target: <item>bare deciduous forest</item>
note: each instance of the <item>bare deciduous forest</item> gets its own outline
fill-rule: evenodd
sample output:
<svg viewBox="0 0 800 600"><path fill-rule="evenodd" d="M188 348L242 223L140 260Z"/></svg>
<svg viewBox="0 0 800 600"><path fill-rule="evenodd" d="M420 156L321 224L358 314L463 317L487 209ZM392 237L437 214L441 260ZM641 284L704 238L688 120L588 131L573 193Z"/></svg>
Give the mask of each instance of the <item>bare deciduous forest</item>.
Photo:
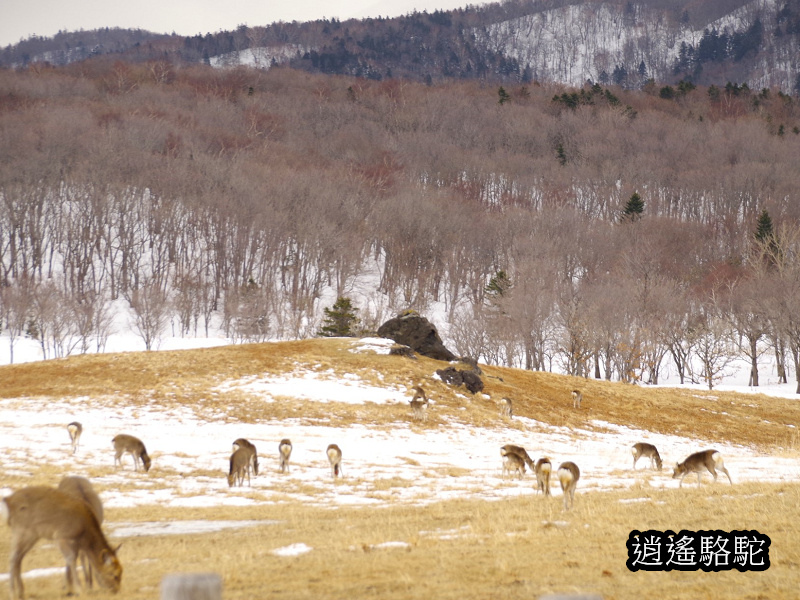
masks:
<svg viewBox="0 0 800 600"><path fill-rule="evenodd" d="M579 90L540 84L501 88L471 80L429 86L393 79L380 82L305 73L285 68L220 70L155 61L135 65L102 58L56 68L37 65L22 71L0 70L0 284L3 331L13 341L23 334L37 337L47 357L101 349L111 328L110 302L125 299L136 317L133 327L150 349L171 319L185 335L202 335L219 322L230 337L244 341L306 337L318 331L324 300L354 296L366 332L403 308L446 313L447 323L436 323L456 352L499 364L626 381L656 382L667 361L684 377L712 385L735 356L757 363L764 352L775 353L784 378L800 370L800 201L800 111L797 98L766 90L684 86L630 91L597 85Z"/></svg>

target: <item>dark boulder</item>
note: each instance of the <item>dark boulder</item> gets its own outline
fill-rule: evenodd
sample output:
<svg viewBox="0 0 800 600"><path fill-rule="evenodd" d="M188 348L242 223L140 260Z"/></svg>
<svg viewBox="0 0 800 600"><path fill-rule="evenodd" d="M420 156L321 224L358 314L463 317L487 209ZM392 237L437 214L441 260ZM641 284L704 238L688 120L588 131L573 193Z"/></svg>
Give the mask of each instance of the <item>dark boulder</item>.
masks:
<svg viewBox="0 0 800 600"><path fill-rule="evenodd" d="M419 354L438 360L449 361L455 360L457 357L445 347L434 326L427 319L412 311L408 311L399 315L380 326L377 332L378 336L393 340L398 343L409 347Z"/></svg>
<svg viewBox="0 0 800 600"><path fill-rule="evenodd" d="M451 366L444 369L437 370L436 373L443 381L449 385L456 386L464 385L470 392L474 394L480 392L484 389L484 383L478 374L473 370L460 370Z"/></svg>

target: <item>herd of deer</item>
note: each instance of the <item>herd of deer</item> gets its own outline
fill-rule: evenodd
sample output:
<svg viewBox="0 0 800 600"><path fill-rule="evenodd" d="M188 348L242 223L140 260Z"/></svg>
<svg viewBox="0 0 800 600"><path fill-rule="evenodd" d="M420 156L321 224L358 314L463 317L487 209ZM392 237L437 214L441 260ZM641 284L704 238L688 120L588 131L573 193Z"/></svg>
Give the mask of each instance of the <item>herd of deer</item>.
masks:
<svg viewBox="0 0 800 600"><path fill-rule="evenodd" d="M550 479L553 465L548 457L542 457L534 462L523 446L508 444L501 447L500 453L503 458L502 476L517 474L520 479L524 476L526 464L535 475L537 490L542 492L545 496L550 496ZM708 471L716 481L718 476L717 470L724 472L732 485L732 480L720 453L715 450L706 450L692 454L682 462L675 465L672 478L680 480L678 487L682 487L683 480L689 473L697 473L700 486L702 473ZM565 511L570 509L574 502L574 495L581 473L579 468L573 461L565 461L558 467L557 475L562 491ZM634 471L639 458L650 458L652 468L662 469L662 460L656 447L648 443L636 443L631 447Z"/></svg>
<svg viewBox="0 0 800 600"><path fill-rule="evenodd" d="M102 532L103 507L90 482L86 478L70 476L62 479L57 488L42 486L32 486L21 489L0 501L0 517L10 526L12 535L10 557L10 588L12 600L21 600L25 597L20 568L23 558L40 538L52 540L58 545L66 562L66 582L68 595L72 595L78 578L77 565L80 559L86 587L92 587L93 576L105 588L115 594L120 588L122 567L117 557L119 546L112 548ZM533 462L523 446L507 444L501 448L503 476L516 472L521 479L527 465L535 475L537 487L545 496L550 496L551 460L545 456ZM234 440L227 479L229 486L242 485L245 477L250 481L250 474L258 475L259 464L256 447L245 438ZM702 472L708 471L716 482L718 470L726 474L732 485L732 480L719 451L707 450L693 454L675 466L672 477L680 480L679 488L688 473L697 473L700 485ZM145 472L151 468L151 460L142 441L128 434L119 434L113 438L115 468L122 465L122 455L131 454L136 472L140 462ZM573 506L575 491L582 472L573 461L561 463L556 473L561 486L565 511ZM648 443L637 443L632 448L634 471L639 458L650 458L651 467L661 470L662 460L656 447ZM422 387L417 385L411 404L414 419L425 420L429 401ZM334 479L341 474L342 450L335 444L330 444L326 451ZM278 448L280 473L288 473L292 447L290 439L282 439ZM81 423L73 422L67 426L73 455L78 450L83 429ZM512 418L512 401L505 397L501 403L501 415ZM573 406L578 409L583 395L578 391L573 391Z"/></svg>

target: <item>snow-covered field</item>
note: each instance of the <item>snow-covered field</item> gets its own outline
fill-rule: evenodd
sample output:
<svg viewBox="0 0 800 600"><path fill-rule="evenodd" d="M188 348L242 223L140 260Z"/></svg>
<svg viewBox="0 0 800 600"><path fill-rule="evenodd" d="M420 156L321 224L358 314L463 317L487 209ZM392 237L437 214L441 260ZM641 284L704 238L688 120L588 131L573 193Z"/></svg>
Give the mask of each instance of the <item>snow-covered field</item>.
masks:
<svg viewBox="0 0 800 600"><path fill-rule="evenodd" d="M379 507L399 503L419 505L448 499L468 497L496 501L512 496L536 494L534 478L529 472L524 479L503 478L499 448L508 442L523 445L534 459L547 455L556 466L567 459L576 462L582 470L577 496L597 491L641 485L663 488L679 486L671 476L671 464L708 445L704 440L655 434L592 420L584 430L556 427L529 418L515 417L512 426L499 419L493 428L473 428L454 424L418 425L409 418L392 426L364 424L341 428L323 422L311 425L293 420L272 420L244 425L226 413L211 421L198 418L190 409L167 409L152 401L149 405L122 408L100 398L67 398L45 404L30 398L0 399L0 451L3 455L1 475L24 477L40 464L49 464L65 474L90 475L107 508L155 504L174 507L240 506L297 501L328 508L346 505ZM409 390L373 386L353 377L339 378L298 368L290 374L226 381L208 394L231 389L243 390L265 402L286 402L288 397L308 401L407 405ZM800 481L800 463L791 451L784 456L769 456L741 446L717 444L734 481ZM104 526L114 540L132 536L197 533L252 525L251 521L188 521L146 524L108 523ZM226 477L232 441L245 436L258 447L261 470L249 486L229 488ZM142 438L154 463L149 473L133 472L129 455L123 470L114 470L111 439L122 431ZM630 445L643 439L657 445L664 460L664 471L656 472L642 459L633 471ZM343 478L333 480L324 450L333 442L343 449ZM278 442L289 437L294 445L290 474L278 473ZM766 385L751 391L793 397L795 384L773 385L765 368ZM390 341L373 339L354 342L354 351L387 353ZM79 451L73 456L66 425L75 419L84 425ZM286 556L311 551L307 546L292 545L275 551ZM749 391L737 382L738 373L718 388ZM561 493L554 480L552 501L560 507ZM0 498L14 491L0 480ZM47 568L25 576L51 575ZM162 347L182 347L176 340ZM683 483L696 486L695 475ZM715 485L729 485L723 477Z"/></svg>
<svg viewBox="0 0 800 600"><path fill-rule="evenodd" d="M93 478L109 508L154 503L178 507L241 505L294 500L330 507L346 504L380 506L386 502L419 504L466 496L495 500L509 496L535 493L533 476L520 480L502 478L499 448L508 442L525 446L532 457L549 456L555 465L569 459L581 466L580 492L629 487L639 482L656 487L676 487L679 481L671 479L671 464L708 445L704 440L655 434L593 421L585 431L556 427L528 418L515 417L513 428L499 419L495 427L478 429L459 425L419 426L410 419L390 428L366 424L341 428L322 423L312 425L291 420L274 420L244 425L226 413L211 422L199 419L191 410L164 409L154 402L133 408L119 408L96 398L73 398L44 404L32 398L0 400L0 449L3 453L3 473L24 476L35 463L58 465L64 473L84 474L99 466L109 466L107 473ZM408 390L373 387L353 377L326 381L325 376L298 369L289 375L225 382L219 389L241 388L266 402L286 401L287 396L320 402L391 403L405 405L410 397ZM735 481L800 481L800 464L794 457L766 456L745 447L717 444ZM248 437L259 449L261 473L243 488L229 488L225 477L233 439ZM110 440L122 431L143 439L154 462L150 473L131 473L129 456L126 470L113 470L113 453ZM633 472L630 445L646 439L660 448L665 465L661 473L653 472L641 460ZM333 481L324 451L331 442L342 447L344 479ZM277 445L282 438L290 438L294 446L290 474L278 474ZM72 456L66 424L74 420L82 421L84 432L78 453ZM372 340L359 350L388 352L388 341ZM760 387L759 392L784 392L785 385ZM2 496L13 490L0 486Z"/></svg>

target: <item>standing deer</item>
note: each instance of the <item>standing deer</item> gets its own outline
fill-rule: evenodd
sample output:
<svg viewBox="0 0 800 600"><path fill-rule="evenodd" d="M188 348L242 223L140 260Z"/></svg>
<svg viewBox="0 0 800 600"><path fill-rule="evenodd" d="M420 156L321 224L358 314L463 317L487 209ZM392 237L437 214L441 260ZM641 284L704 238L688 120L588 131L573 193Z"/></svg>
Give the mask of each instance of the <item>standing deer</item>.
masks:
<svg viewBox="0 0 800 600"><path fill-rule="evenodd" d="M79 446L80 439L82 432L82 427L81 423L77 422L70 422L67 426L70 438L72 449L72 453L75 454Z"/></svg>
<svg viewBox="0 0 800 600"><path fill-rule="evenodd" d="M88 479L77 476L69 476L62 478L57 489L75 498L84 501L89 507L96 518L99 525L102 525L104 518L104 511L102 503L99 497ZM85 554L81 553L81 563L85 578L87 588L92 588L92 571Z"/></svg>
<svg viewBox="0 0 800 600"><path fill-rule="evenodd" d="M340 448L335 444L330 444L327 448L326 452L331 466L332 477L336 478L341 473L341 467L342 453Z"/></svg>
<svg viewBox="0 0 800 600"><path fill-rule="evenodd" d="M662 460L657 449L654 445L647 443L637 443L632 446L631 450L633 455L633 467L635 471L637 462L641 457L650 458L651 468L657 468L660 472L662 469Z"/></svg>
<svg viewBox="0 0 800 600"><path fill-rule="evenodd" d="M502 475L504 479L507 472L513 475L513 472L517 472L519 480L525 475L525 461L520 455L513 452L506 452L501 447L501 454L503 457Z"/></svg>
<svg viewBox="0 0 800 600"><path fill-rule="evenodd" d="M573 408L580 408L582 400L582 392L578 390L573 390L571 393L572 398L573 402Z"/></svg>
<svg viewBox="0 0 800 600"><path fill-rule="evenodd" d="M416 420L427 421L427 408L429 403L424 390L421 386L416 386L414 395L412 399L409 403L412 409L413 417Z"/></svg>
<svg viewBox="0 0 800 600"><path fill-rule="evenodd" d="M252 454L246 447L240 447L230 456L230 465L229 472L227 479L229 487L233 487L238 481L239 488L243 486L243 481L246 474L248 481L248 486L251 486L250 474L252 462Z"/></svg>
<svg viewBox="0 0 800 600"><path fill-rule="evenodd" d="M564 497L564 507L566 511L574 505L574 495L577 484L580 477L580 471L577 465L573 462L568 461L561 464L557 472L558 477Z"/></svg>
<svg viewBox="0 0 800 600"><path fill-rule="evenodd" d="M500 402L500 413L501 417L505 417L509 419L513 419L513 404L511 398L503 397Z"/></svg>
<svg viewBox="0 0 800 600"><path fill-rule="evenodd" d="M550 485L550 479L552 468L551 461L546 456L537 460L534 467L534 472L536 477L538 490L542 492L546 496L551 496Z"/></svg>
<svg viewBox="0 0 800 600"><path fill-rule="evenodd" d="M116 556L116 551L108 543L93 512L87 503L57 489L41 486L21 488L0 502L0 515L11 528L10 563L9 572L11 600L20 600L24 599L24 588L21 575L21 561L40 538L54 541L61 551L66 563L67 594L72 596L77 578L77 560L80 554L85 556L92 568L100 585L114 593L119 591L122 573L122 567Z"/></svg>
<svg viewBox="0 0 800 600"><path fill-rule="evenodd" d="M713 475L714 481L717 481L717 468L725 473L732 486L732 480L730 474L724 465L722 456L717 450L707 450L695 453L686 458L682 463L676 463L673 474L673 479L680 478L680 482L679 487L682 487L682 480L690 473L695 472L698 476L698 485L701 485L701 473L706 470Z"/></svg>
<svg viewBox="0 0 800 600"><path fill-rule="evenodd" d="M292 451L292 445L291 441L287 438L280 441L279 447L280 473L289 472L289 461Z"/></svg>
<svg viewBox="0 0 800 600"><path fill-rule="evenodd" d="M250 457L250 464L249 466L252 471L254 476L258 476L258 471L259 465L257 457L257 450L255 445L245 438L239 438L233 442L233 452L241 448L245 450Z"/></svg>
<svg viewBox="0 0 800 600"><path fill-rule="evenodd" d="M505 457L508 454L515 454L521 458L528 467L533 471L534 469L534 464L532 460L527 452L524 447L516 445L511 444L507 444L501 447L501 455Z"/></svg>
<svg viewBox="0 0 800 600"><path fill-rule="evenodd" d="M151 466L151 460L147 453L145 446L141 440L133 436L125 434L119 434L112 439L115 450L115 455L114 462L115 466L122 466L121 456L126 453L132 456L135 469L138 473L138 464L140 459L145 472L148 472Z"/></svg>

